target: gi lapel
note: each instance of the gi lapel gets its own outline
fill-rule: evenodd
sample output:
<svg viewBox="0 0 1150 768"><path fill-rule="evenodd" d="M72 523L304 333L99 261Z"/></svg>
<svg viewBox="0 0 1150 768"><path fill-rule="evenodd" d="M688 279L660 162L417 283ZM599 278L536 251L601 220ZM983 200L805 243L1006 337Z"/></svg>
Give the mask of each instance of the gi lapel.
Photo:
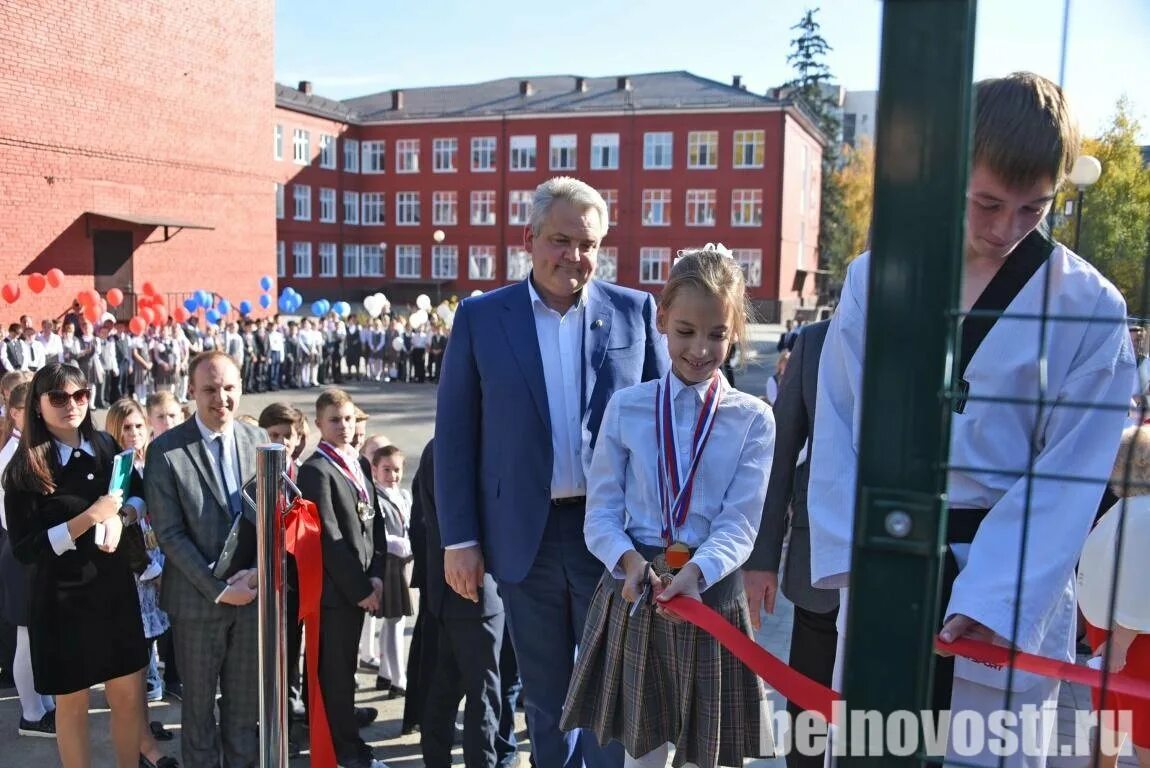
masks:
<svg viewBox="0 0 1150 768"><path fill-rule="evenodd" d="M609 343L614 312L613 306L596 281L592 280L587 287L588 297L586 311L588 324L585 330L583 347L585 368L583 379L583 391L581 401L583 413L587 413L599 372L605 360Z"/></svg>
<svg viewBox="0 0 1150 768"><path fill-rule="evenodd" d="M550 433L550 416L542 362L531 299L525 280L508 292L502 322L511 348L534 400L540 417Z"/></svg>

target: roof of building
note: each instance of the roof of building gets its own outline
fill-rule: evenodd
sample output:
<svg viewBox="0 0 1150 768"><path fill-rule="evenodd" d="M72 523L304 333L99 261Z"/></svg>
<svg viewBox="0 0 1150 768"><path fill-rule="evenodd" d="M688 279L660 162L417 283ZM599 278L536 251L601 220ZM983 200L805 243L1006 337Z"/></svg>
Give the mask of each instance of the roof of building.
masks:
<svg viewBox="0 0 1150 768"><path fill-rule="evenodd" d="M451 118L467 118L564 113L569 114L624 111L762 108L795 107L807 117L805 109L791 100L768 97L748 91L744 86L718 82L683 71L675 71L606 77L583 77L571 75L507 78L472 84L389 90L341 101L335 101L276 83L277 106L356 124Z"/></svg>

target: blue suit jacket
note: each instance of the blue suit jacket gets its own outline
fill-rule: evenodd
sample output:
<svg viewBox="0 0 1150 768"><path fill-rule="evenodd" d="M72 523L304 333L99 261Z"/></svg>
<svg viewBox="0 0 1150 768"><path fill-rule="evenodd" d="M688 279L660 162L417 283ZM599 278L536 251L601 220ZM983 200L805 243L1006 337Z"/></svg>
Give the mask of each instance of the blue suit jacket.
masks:
<svg viewBox="0 0 1150 768"><path fill-rule="evenodd" d="M547 392L528 284L524 281L465 301L458 308L444 359L438 392L434 453L437 514L444 546L472 540L481 542L487 568L499 579L516 584L526 576L537 554L549 512L553 457ZM663 375L669 367L665 341L655 328L655 302L649 294L593 280L587 285L582 425L593 447L607 402L615 391Z"/></svg>

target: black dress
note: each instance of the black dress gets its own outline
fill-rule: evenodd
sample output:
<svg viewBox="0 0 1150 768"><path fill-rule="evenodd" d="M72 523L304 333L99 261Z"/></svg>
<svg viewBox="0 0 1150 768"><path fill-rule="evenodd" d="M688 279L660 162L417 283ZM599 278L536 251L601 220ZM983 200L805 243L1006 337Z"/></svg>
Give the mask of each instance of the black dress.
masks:
<svg viewBox="0 0 1150 768"><path fill-rule="evenodd" d="M106 458L98 459L78 450L57 473L57 490L49 496L15 489L6 491L6 504L12 549L17 559L29 566L29 633L32 665L37 691L43 694L69 694L142 669L149 661L134 578L121 549L109 554L97 549L93 528L87 531L75 541L75 549L56 556L48 537L48 530L84 511L108 489L114 445L109 436L98 432L92 443L102 443L104 450L95 449Z"/></svg>

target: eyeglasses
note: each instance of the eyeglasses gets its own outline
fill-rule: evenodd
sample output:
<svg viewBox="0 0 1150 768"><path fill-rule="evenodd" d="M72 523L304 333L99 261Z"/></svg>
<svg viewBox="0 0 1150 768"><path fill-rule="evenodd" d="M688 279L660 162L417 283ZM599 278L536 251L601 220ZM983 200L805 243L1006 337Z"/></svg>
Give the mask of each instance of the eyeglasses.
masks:
<svg viewBox="0 0 1150 768"><path fill-rule="evenodd" d="M83 407L87 406L91 394L91 390L87 388L82 388L70 393L60 390L55 390L44 393L47 395L50 405L55 408L65 408L70 399L78 407Z"/></svg>

